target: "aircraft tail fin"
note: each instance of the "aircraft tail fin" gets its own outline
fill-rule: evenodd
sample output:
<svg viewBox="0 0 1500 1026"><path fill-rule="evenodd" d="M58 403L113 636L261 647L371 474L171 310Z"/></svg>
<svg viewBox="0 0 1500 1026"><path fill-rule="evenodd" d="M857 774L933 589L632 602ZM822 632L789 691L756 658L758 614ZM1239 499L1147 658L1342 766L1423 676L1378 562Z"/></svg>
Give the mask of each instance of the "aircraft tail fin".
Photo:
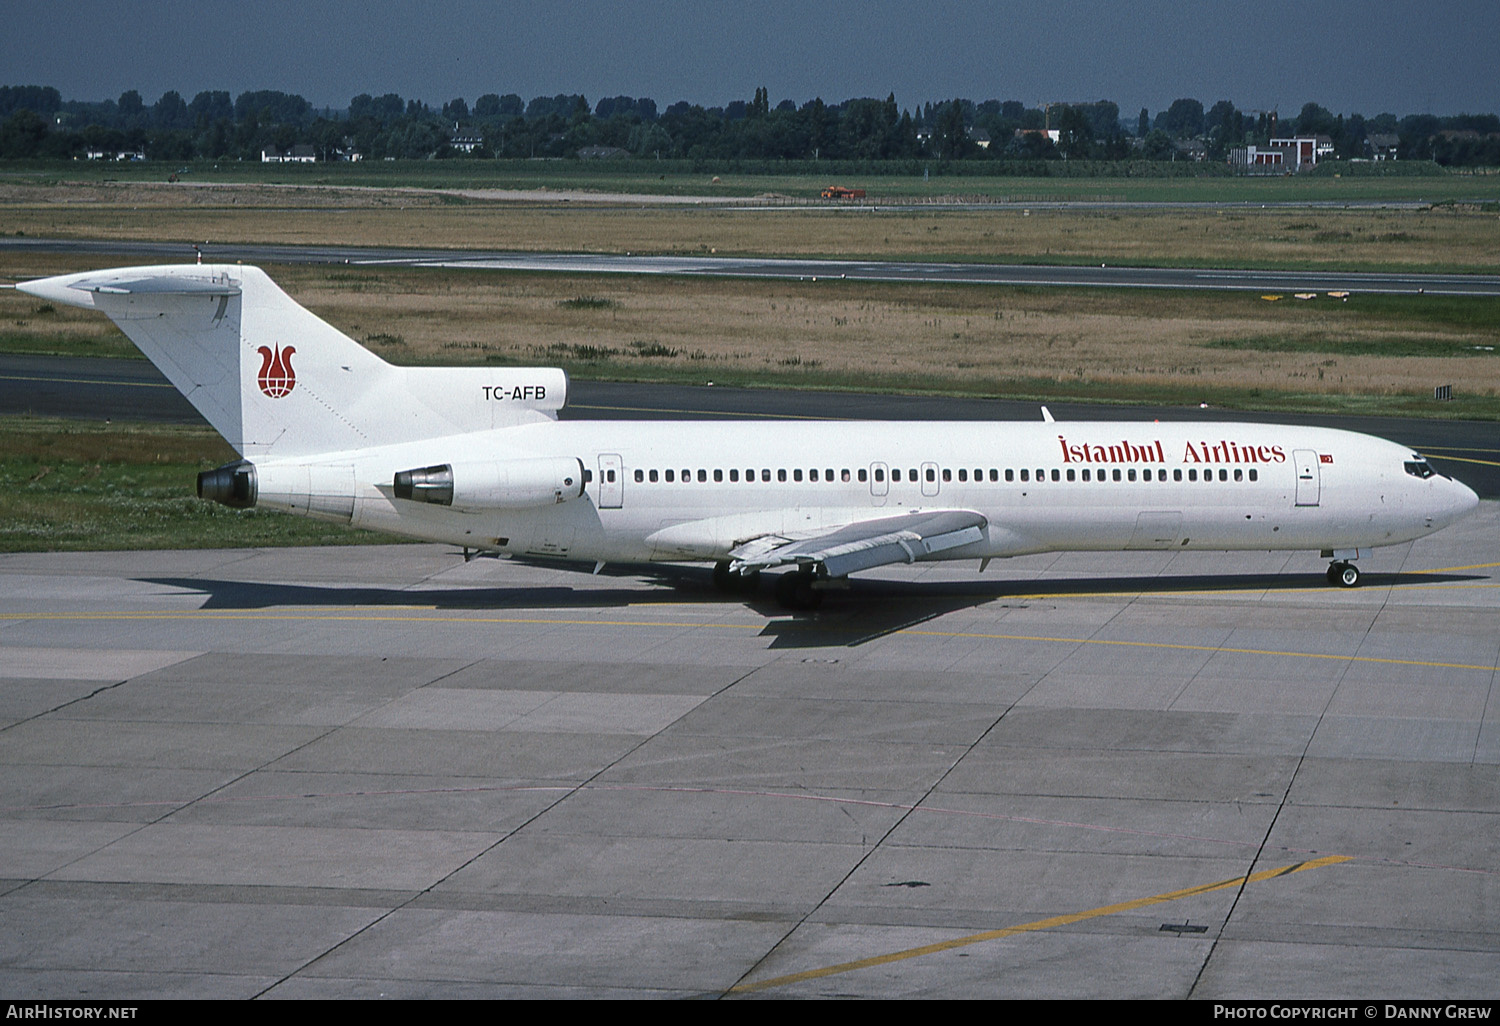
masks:
<svg viewBox="0 0 1500 1026"><path fill-rule="evenodd" d="M67 305L97 309L108 315L237 451L245 456L303 456L482 430L554 417L566 399L566 374L554 369L408 368L389 364L294 301L257 267L238 265L191 264L135 267L60 276L18 284L21 291Z"/></svg>

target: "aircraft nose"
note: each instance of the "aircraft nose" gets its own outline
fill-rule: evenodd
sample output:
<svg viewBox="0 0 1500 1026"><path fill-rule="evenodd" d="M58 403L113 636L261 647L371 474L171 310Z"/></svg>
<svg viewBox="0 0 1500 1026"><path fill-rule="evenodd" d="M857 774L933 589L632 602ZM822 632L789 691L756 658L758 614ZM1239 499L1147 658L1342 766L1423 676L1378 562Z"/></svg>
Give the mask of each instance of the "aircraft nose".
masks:
<svg viewBox="0 0 1500 1026"><path fill-rule="evenodd" d="M1479 503L1479 498L1476 492L1471 488L1458 482L1460 491L1460 507L1461 515L1466 515L1476 509Z"/></svg>
<svg viewBox="0 0 1500 1026"><path fill-rule="evenodd" d="M1479 497L1473 489L1456 480L1450 480L1447 498L1447 522L1452 523L1467 516L1477 508L1479 503Z"/></svg>

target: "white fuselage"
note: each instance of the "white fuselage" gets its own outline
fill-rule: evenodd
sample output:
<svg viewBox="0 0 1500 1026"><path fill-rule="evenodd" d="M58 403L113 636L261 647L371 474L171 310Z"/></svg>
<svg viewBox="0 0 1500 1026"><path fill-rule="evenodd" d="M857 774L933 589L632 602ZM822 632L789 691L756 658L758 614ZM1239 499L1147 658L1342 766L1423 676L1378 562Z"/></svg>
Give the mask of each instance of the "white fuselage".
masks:
<svg viewBox="0 0 1500 1026"><path fill-rule="evenodd" d="M1058 550L1185 549L1310 549L1344 551L1401 543L1438 530L1475 508L1474 492L1442 475L1413 473L1411 449L1374 437L1330 429L1241 423L1059 422L674 422L544 421L504 429L342 453L286 464L258 460L262 504L328 516L370 528L485 550L593 561L718 560L749 539L928 509L974 509L989 521L980 540L930 558L988 558ZM589 474L580 498L526 509L457 509L392 498L392 474L416 466L531 457L576 457ZM319 505L320 479L334 505ZM283 478L301 481L284 496Z"/></svg>
<svg viewBox="0 0 1500 1026"><path fill-rule="evenodd" d="M245 459L199 475L198 495L238 509L257 504L477 550L593 561L714 560L716 584L732 585L771 567L795 566L801 573L778 577L778 598L810 608L813 585L902 560L996 558L1052 550L1185 549L1318 549L1334 558L1328 578L1353 587L1359 550L1404 542L1442 528L1476 507L1477 497L1404 447L1377 438L1329 429L1232 423L639 422L559 421L568 379L558 368L437 368L392 366L295 302L258 268L235 265L156 265L63 275L19 284L20 290L49 301L100 311L112 318Z"/></svg>

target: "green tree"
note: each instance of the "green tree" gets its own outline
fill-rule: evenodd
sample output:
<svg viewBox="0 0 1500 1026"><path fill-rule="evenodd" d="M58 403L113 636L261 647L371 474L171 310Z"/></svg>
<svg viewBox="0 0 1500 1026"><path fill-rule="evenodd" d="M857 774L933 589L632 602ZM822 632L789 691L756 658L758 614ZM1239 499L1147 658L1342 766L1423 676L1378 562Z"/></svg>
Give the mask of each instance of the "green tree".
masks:
<svg viewBox="0 0 1500 1026"><path fill-rule="evenodd" d="M0 156L19 158L33 157L39 153L48 132L47 123L40 115L26 108L19 108L0 127Z"/></svg>
<svg viewBox="0 0 1500 1026"><path fill-rule="evenodd" d="M959 159L967 155L971 147L966 130L962 100L956 98L944 107L938 115L938 124L935 136L939 141L939 156L944 159Z"/></svg>
<svg viewBox="0 0 1500 1026"><path fill-rule="evenodd" d="M159 130L172 131L184 130L193 127L193 119L186 104L177 91L167 91L152 108L152 119Z"/></svg>
<svg viewBox="0 0 1500 1026"><path fill-rule="evenodd" d="M1142 151L1145 158L1149 160L1171 160L1174 154L1171 138L1162 129L1154 129L1145 138Z"/></svg>
<svg viewBox="0 0 1500 1026"><path fill-rule="evenodd" d="M1189 98L1181 98L1173 102L1168 110L1158 115L1155 124L1155 128L1163 131L1173 138L1194 138L1204 133L1204 110L1201 101Z"/></svg>
<svg viewBox="0 0 1500 1026"><path fill-rule="evenodd" d="M1080 108L1065 105L1058 116L1057 125L1059 136L1056 146L1065 159L1078 159L1085 158L1089 155L1093 139L1093 131L1089 118Z"/></svg>
<svg viewBox="0 0 1500 1026"><path fill-rule="evenodd" d="M1303 106L1296 120L1296 133L1301 136L1324 135L1333 136L1338 130L1337 120L1331 112L1317 104L1309 102Z"/></svg>

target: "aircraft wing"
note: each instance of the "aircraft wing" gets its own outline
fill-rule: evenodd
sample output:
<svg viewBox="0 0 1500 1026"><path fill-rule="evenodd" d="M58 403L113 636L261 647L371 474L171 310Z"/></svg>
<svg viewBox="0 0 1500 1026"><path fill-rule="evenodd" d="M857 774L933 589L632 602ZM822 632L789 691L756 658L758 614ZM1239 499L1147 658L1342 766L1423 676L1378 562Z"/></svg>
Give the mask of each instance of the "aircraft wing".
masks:
<svg viewBox="0 0 1500 1026"><path fill-rule="evenodd" d="M743 543L729 552L735 569L752 571L793 563L805 565L822 564L830 577L841 577L850 573L892 563L909 563L924 556L980 541L988 521L982 514L971 510L930 510L857 521L808 536L764 535Z"/></svg>

